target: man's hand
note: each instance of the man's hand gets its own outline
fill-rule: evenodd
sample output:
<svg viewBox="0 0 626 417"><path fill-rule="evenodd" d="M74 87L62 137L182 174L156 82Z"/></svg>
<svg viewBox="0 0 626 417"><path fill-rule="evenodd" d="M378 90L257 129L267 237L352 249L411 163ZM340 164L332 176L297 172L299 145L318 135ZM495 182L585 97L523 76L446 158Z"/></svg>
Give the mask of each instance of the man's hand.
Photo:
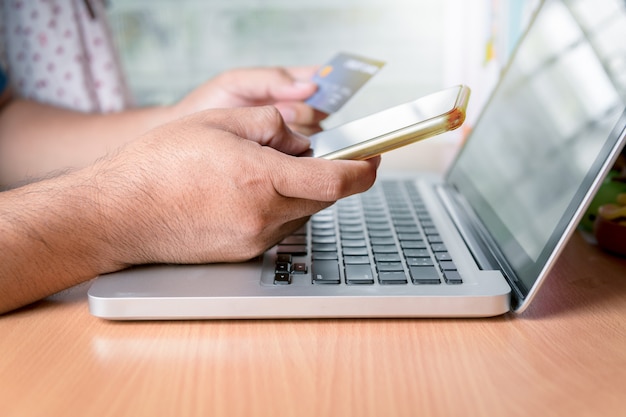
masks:
<svg viewBox="0 0 626 417"><path fill-rule="evenodd" d="M316 84L310 81L317 67L292 67L290 68L270 68L238 69L225 72L199 86L174 106L174 112L181 115L185 115L211 108L225 108L273 105L279 110L288 125L299 132L310 135L321 130L319 123L329 115L314 109L303 102L315 92L317 88Z"/></svg>
<svg viewBox="0 0 626 417"><path fill-rule="evenodd" d="M363 161L332 161L294 157L308 148L308 140L290 131L275 108L267 106L202 112L158 128L126 147L118 156L102 165L98 180L103 187L100 199L108 202L103 226L114 225L114 242L119 245L117 257L124 265L153 262L197 263L247 260L261 253L303 224L309 216L343 197L367 190L374 181L379 160Z"/></svg>
<svg viewBox="0 0 626 417"><path fill-rule="evenodd" d="M0 314L44 297L104 273L115 271L134 264L153 263L197 263L247 260L261 253L304 223L309 216L343 197L366 190L374 181L379 160L361 161L336 161L292 156L308 149L308 140L288 129L276 108L270 106L224 110L208 110L158 127L120 149L117 153L81 170L0 193L0 251L3 255L0 265Z"/></svg>

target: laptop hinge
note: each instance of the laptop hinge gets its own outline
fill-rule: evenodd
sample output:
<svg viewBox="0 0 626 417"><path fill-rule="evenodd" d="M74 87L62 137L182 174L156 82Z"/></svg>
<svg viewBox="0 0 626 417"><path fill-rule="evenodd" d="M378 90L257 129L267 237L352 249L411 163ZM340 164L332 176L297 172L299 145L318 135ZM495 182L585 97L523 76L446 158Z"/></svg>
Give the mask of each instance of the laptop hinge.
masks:
<svg viewBox="0 0 626 417"><path fill-rule="evenodd" d="M451 185L437 184L435 187L436 194L446 209L454 224L461 236L465 241L478 266L484 270L499 270L509 283L515 293L517 299L524 299L524 294L519 286L523 286L502 255L497 253L493 249L495 244L487 244L491 239L479 220L469 205L456 190Z"/></svg>

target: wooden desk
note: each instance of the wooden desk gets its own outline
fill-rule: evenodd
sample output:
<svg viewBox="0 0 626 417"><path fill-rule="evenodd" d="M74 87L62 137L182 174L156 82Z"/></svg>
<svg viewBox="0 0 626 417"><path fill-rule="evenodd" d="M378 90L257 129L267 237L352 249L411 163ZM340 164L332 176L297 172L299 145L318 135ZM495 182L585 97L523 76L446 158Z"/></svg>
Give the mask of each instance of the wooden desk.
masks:
<svg viewBox="0 0 626 417"><path fill-rule="evenodd" d="M352 320L147 322L115 323L94 318L87 312L86 284L0 319L0 416L230 416L626 416L626 261L600 252L576 234L535 302L521 317L507 316L490 319L442 320Z"/></svg>

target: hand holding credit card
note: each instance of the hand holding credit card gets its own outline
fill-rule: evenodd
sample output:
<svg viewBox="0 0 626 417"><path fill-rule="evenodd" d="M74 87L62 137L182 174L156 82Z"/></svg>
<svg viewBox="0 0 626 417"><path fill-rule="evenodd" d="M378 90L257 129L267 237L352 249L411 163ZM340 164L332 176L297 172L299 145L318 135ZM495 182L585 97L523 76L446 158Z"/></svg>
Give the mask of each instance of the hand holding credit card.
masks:
<svg viewBox="0 0 626 417"><path fill-rule="evenodd" d="M315 94L305 101L307 104L316 109L329 114L336 112L374 75L384 66L384 62L346 53L339 53L327 63L320 68L313 77L313 81L318 85L318 89Z"/></svg>

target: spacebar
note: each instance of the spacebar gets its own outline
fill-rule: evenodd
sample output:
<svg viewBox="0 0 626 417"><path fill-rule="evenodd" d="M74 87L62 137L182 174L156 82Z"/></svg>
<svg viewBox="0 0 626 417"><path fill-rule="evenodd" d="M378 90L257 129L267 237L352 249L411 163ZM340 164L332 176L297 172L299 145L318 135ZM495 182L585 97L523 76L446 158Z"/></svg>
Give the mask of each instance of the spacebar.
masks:
<svg viewBox="0 0 626 417"><path fill-rule="evenodd" d="M340 277L339 266L336 260L318 260L313 262L312 267L312 273L313 283L318 284L339 284L341 280Z"/></svg>

